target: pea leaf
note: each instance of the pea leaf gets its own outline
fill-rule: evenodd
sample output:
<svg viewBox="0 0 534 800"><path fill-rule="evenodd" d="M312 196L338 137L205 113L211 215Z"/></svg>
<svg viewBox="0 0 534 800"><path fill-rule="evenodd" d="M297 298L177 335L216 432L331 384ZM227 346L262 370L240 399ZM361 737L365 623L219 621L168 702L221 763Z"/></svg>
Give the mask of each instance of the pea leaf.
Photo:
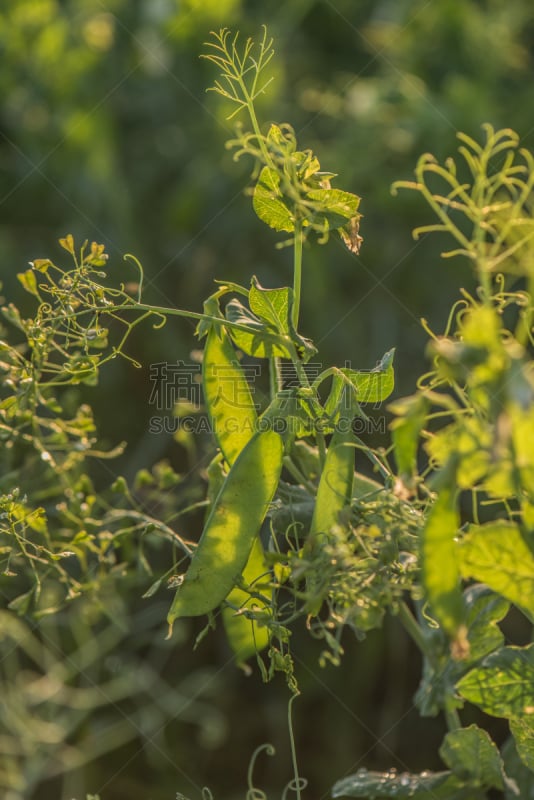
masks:
<svg viewBox="0 0 534 800"><path fill-rule="evenodd" d="M285 287L278 289L266 289L261 286L255 276L252 279L252 284L249 293L249 302L251 311L258 317L272 326L280 333L286 335L290 333L290 318L291 308L293 301L293 292L289 287Z"/></svg>
<svg viewBox="0 0 534 800"><path fill-rule="evenodd" d="M463 600L460 588L460 575L457 560L457 550L454 538L459 526L459 517L455 501L455 493L450 487L443 487L440 492L436 501L430 512L422 536L421 550L423 583L432 612L449 635L455 636L463 620Z"/></svg>
<svg viewBox="0 0 534 800"><path fill-rule="evenodd" d="M72 255L74 256L74 242L73 235L69 233L66 237L59 239L59 244Z"/></svg>
<svg viewBox="0 0 534 800"><path fill-rule="evenodd" d="M466 625L468 630L469 656L468 660L472 662L477 661L504 644L504 636L497 623L503 619L509 611L510 605L508 601L482 584L477 584L468 588L464 593L464 599L467 611L466 616Z"/></svg>
<svg viewBox="0 0 534 800"><path fill-rule="evenodd" d="M339 189L323 188L318 189L313 189L307 193L307 198L315 203L314 216L319 217L321 222L330 230L340 228L345 225L347 221L359 216L357 212L360 202L360 198L353 194Z"/></svg>
<svg viewBox="0 0 534 800"><path fill-rule="evenodd" d="M253 207L259 219L277 231L293 232L295 228L294 217L284 200L280 188L280 177L276 170L265 166L261 172L253 194Z"/></svg>
<svg viewBox="0 0 534 800"><path fill-rule="evenodd" d="M392 392L394 388L394 377L393 362L395 350L394 347L386 353L374 369L367 371L358 371L347 369L340 370L350 381L356 389L358 402L361 404L368 403L378 403L384 401Z"/></svg>
<svg viewBox="0 0 534 800"><path fill-rule="evenodd" d="M522 761L528 768L534 772L534 718L530 717L515 718L510 720L510 729L514 738L518 754Z"/></svg>
<svg viewBox="0 0 534 800"><path fill-rule="evenodd" d="M17 277L19 281L25 290L39 299L40 297L37 288L37 283L35 273L31 268L22 273L18 273Z"/></svg>
<svg viewBox="0 0 534 800"><path fill-rule="evenodd" d="M464 796L454 792L461 788L461 783L448 771L434 773L424 772L420 774L404 773L397 774L395 770L388 772L381 772L369 771L363 768L355 774L338 781L332 788L332 797L389 798L396 798L409 797L415 800L421 800L431 798L454 798Z"/></svg>
<svg viewBox="0 0 534 800"><path fill-rule="evenodd" d="M481 708L484 712L493 716L511 718L534 714L534 644L523 648L514 646L504 647L486 657L481 664L468 672L457 684L457 689L463 698Z"/></svg>
<svg viewBox="0 0 534 800"><path fill-rule="evenodd" d="M526 767L518 755L515 741L513 736L510 736L502 748L501 753L505 766L506 772L509 777L509 784L513 784L513 786L507 786L504 795L506 800L514 800L519 796L523 800L534 800L534 773Z"/></svg>
<svg viewBox="0 0 534 800"><path fill-rule="evenodd" d="M280 343L280 337L268 329L264 323L236 299L232 299L227 305L225 311L226 317L229 321L245 325L251 329L251 333L234 328L230 330L231 337L237 346L247 354L259 358L269 358L275 356L289 359L291 355L285 346Z"/></svg>
<svg viewBox="0 0 534 800"><path fill-rule="evenodd" d="M534 610L534 558L516 524L506 521L496 521L480 525L471 525L459 548L461 573L466 578L472 578L485 583L492 589L524 609Z"/></svg>
<svg viewBox="0 0 534 800"><path fill-rule="evenodd" d="M472 725L467 728L457 730L450 732L446 735L440 748L439 753L443 761L459 779L475 787L493 787L499 789L504 789L506 780L503 763L497 748L486 731Z"/></svg>

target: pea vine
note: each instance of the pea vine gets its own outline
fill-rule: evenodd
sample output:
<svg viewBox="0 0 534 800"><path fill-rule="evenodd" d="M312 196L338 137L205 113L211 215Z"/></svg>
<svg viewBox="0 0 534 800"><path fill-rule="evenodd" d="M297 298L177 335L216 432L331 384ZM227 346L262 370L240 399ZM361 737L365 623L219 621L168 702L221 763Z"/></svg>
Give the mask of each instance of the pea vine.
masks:
<svg viewBox="0 0 534 800"><path fill-rule="evenodd" d="M156 593L166 580L176 592L168 613L169 637L177 618L208 616L207 630L222 621L230 649L245 669L253 658L266 681L283 672L293 698L299 691L292 658L291 631L301 621L322 643L321 662L338 664L343 654L343 633L348 627L361 639L390 613L402 624L421 652L424 673L415 700L422 716L443 715L447 729L439 754L445 768L434 773L359 772L334 784L332 797L486 798L493 789L508 797L531 797L534 790L534 647L506 643L501 624L513 606L532 624L534 611L534 432L532 214L534 162L514 132L486 127L482 144L461 133L458 163L451 158L442 165L427 153L417 164L414 179L394 186L420 193L438 220L415 230L415 237L439 231L456 242L443 256L465 258L476 288L461 291L441 336L428 326L430 367L411 396L392 402L391 446L374 450L359 436L357 422L367 422L366 404L383 404L394 390L393 348L366 371L333 366L312 377L308 366L318 350L299 330L305 246L321 245L337 234L354 255L361 248L359 196L332 186L336 175L323 171L313 151L301 150L290 124L273 124L264 134L254 103L269 85L268 68L274 52L266 29L257 43L224 29L213 35L203 56L221 72L212 89L229 105L229 120L243 113L248 118L228 144L236 157L252 159L252 202L258 218L283 237L278 245L293 248L293 285L266 289L253 275L248 286L220 280L201 313L144 303L142 266L131 256L137 280L109 287L103 245L76 247L70 235L60 242L74 262L68 270L47 259L36 260L19 278L38 303L35 317L25 321L12 305L3 314L22 341L0 343L5 380L0 408L0 433L5 443L0 526L7 576L23 563L33 584L9 603L20 614L45 614L87 592L91 560L111 570L119 557L108 549L110 536L163 537L169 544L169 569L147 587L147 596ZM208 469L208 499L194 498L184 509L171 506L165 524L149 516L135 493L148 477L142 475L133 491L120 479L110 488L121 503L98 497L82 468L87 458L117 455L97 449L91 412L84 405L70 417L56 399L62 387L96 383L102 366L120 356L138 365L127 349L129 336L140 323L160 328L171 315L194 319L204 347L202 365L204 400L218 450ZM509 722L510 736L499 748L484 728L461 723L466 703ZM257 408L240 357L262 359L269 365L270 395L264 407ZM206 506L206 520L198 543L185 541L172 525L181 514ZM53 542L47 530L51 512L35 503L59 493L67 498L57 508L61 532ZM26 494L8 489L23 454L30 463ZM165 491L176 482L172 470L163 468L147 482ZM294 776L286 789L300 797L304 788L291 738ZM62 587L51 605L39 606L43 584ZM252 760L247 798L264 796L252 782ZM365 455L367 470L355 470L355 453ZM109 345L109 330L122 330L116 345ZM64 565L74 555L80 564L76 571ZM138 557L152 571L139 544Z"/></svg>

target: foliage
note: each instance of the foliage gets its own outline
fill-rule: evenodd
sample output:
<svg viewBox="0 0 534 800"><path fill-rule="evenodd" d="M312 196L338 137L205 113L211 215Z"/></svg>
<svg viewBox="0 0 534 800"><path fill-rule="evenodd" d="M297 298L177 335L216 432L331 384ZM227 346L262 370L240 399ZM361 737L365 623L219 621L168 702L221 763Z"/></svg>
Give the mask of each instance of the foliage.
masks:
<svg viewBox="0 0 534 800"><path fill-rule="evenodd" d="M238 661L254 656L265 681L282 671L294 696L298 691L291 636L299 620L323 643L322 661L341 662L343 630L348 627L360 638L382 626L386 612L399 619L422 652L424 673L416 698L421 716L445 715L448 731L438 753L448 770L403 773L362 770L335 783L333 796L485 798L494 788L513 798L532 787L532 645L506 644L499 625L512 606L532 623L533 430L532 217L533 160L512 131L486 127L483 143L461 134L460 163L423 156L416 167L416 181L396 184L421 193L438 219L414 232L452 235L456 245L443 255L464 257L474 273L475 291L463 291L451 310L444 335L429 332L432 369L420 378L415 395L394 402L391 448L374 449L358 433L369 421L364 404L382 405L394 389L392 349L370 371L331 367L312 378L308 369L317 347L299 332L304 244L324 244L336 232L353 254L360 250L358 196L331 186L335 175L323 172L312 150L299 150L294 130L284 123L263 134L255 111L273 51L266 30L257 45L222 30L212 38L206 57L222 71L214 90L249 116L251 130L240 127L230 143L236 156L253 158L253 206L258 217L277 233L290 234L281 243L293 250L293 285L267 290L253 276L249 287L222 281L199 313L145 303L142 267L135 286L108 287L103 245L76 250L71 236L60 241L75 263L67 270L44 258L20 276L22 285L39 303L34 317L25 320L13 305L3 312L17 339L2 342L5 395L1 407L7 478L1 518L6 587L15 578L6 620L25 656L55 675L67 711L96 704L70 687L78 673L66 671L12 612L33 620L58 613L70 603L89 603L137 563L150 575L144 539L161 559L161 540L167 540L165 568L146 594L154 596L167 576L177 593L167 615L171 628L177 619L209 614L208 629L221 618ZM206 338L203 362L205 401L219 451L210 466L207 502L181 496L162 521L149 514L136 494L148 477L139 475L133 492L122 479L109 488L121 501L93 488L85 460L104 455L97 447L89 408L69 415L64 388L96 384L103 364L125 353L127 339L138 324L150 320L159 328L171 314L196 320L199 339ZM466 702L510 723L511 738L500 750L487 731L476 725L463 726L460 717ZM266 360L270 376L268 400L256 408L237 354ZM177 515L208 506L199 544L184 541L170 524ZM81 723L76 713L42 735L58 745ZM164 464L147 481L162 491L180 481ZM229 401L216 370L228 368L241 402ZM294 777L284 791L302 792L291 725L291 699L289 717ZM19 772L6 770L5 786L20 791ZM23 688L20 707L34 694L33 676ZM366 456L368 473L354 469L355 453ZM117 682L117 699L134 691L130 683ZM56 755L60 770L73 761L59 747ZM177 573L185 557L192 561L185 573ZM37 777L53 774L38 764ZM110 329L119 343L107 344ZM249 794L257 796L250 774Z"/></svg>

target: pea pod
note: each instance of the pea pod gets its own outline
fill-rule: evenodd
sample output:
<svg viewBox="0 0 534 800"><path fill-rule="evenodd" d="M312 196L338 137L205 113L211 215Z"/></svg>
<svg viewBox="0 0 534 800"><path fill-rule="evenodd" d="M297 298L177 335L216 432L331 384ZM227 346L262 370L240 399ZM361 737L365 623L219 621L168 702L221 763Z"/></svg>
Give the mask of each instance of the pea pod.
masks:
<svg viewBox="0 0 534 800"><path fill-rule="evenodd" d="M331 439L317 491L315 506L310 529L310 534L329 533L334 525L338 524L339 514L350 502L353 494L354 472L354 450L355 438L351 425L352 420L342 417L339 422L339 426Z"/></svg>
<svg viewBox="0 0 534 800"><path fill-rule="evenodd" d="M250 390L242 369L237 360L235 351L224 328L213 328L209 331L203 357L203 383L205 400L216 440L227 463L231 466L256 429L257 416ZM237 585L230 592L226 599L230 605L223 609L222 618L229 644L236 656L238 663L242 663L269 644L269 636L267 627L261 627L243 614L237 614L231 606L241 608L260 602ZM248 585L254 584L258 577L266 572L263 548L260 539L256 538L248 561L243 571L242 580ZM269 588L268 595L273 593Z"/></svg>
<svg viewBox="0 0 534 800"><path fill-rule="evenodd" d="M232 465L241 451L253 436L257 425L257 414L254 406L250 389L242 369L237 360L236 354L224 327L213 325L208 334L203 357L203 386L206 405L216 440L228 464Z"/></svg>
<svg viewBox="0 0 534 800"><path fill-rule="evenodd" d="M236 657L237 662L241 664L249 658L266 647L269 643L269 632L267 627L261 626L256 622L237 612L231 606L241 609L255 607L261 611L269 609L269 605L261 599L252 596L251 592L260 593L270 600L272 593L272 589L263 585L269 578L261 539L257 537L254 541L253 546L242 576L243 581L250 590L234 587L227 597L227 602L231 604L223 608L222 614L225 629L229 644Z"/></svg>
<svg viewBox="0 0 534 800"><path fill-rule="evenodd" d="M202 535L182 584L178 589L168 616L169 626L178 617L203 615L219 606L236 584L245 567L253 545L277 488L281 472L284 447L281 437L273 431L268 430L255 433L232 466L210 512Z"/></svg>
<svg viewBox="0 0 534 800"><path fill-rule="evenodd" d="M304 549L312 556L320 545L318 538L319 534L329 534L334 527L339 524L339 516L342 510L350 504L353 495L354 477L354 450L355 436L352 429L353 412L345 409L340 415L336 430L331 439L317 491L316 502L310 528L310 536ZM318 613L324 598L319 589L320 576L311 575L307 582L307 589L309 593L308 611L312 616Z"/></svg>

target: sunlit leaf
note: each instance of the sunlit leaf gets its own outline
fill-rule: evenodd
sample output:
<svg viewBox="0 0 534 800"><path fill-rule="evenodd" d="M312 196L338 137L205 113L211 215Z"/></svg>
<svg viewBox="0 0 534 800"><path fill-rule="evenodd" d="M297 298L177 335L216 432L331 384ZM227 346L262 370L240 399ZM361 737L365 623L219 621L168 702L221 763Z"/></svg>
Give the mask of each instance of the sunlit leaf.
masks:
<svg viewBox="0 0 534 800"><path fill-rule="evenodd" d="M466 535L461 541L459 549L460 567L462 576L486 583L489 587L517 605L534 613L534 557L516 525L507 521L498 521L479 525L471 525Z"/></svg>
<svg viewBox="0 0 534 800"><path fill-rule="evenodd" d="M386 352L376 367L369 371L345 369L340 370L350 381L356 389L357 399L360 404L371 403L379 403L387 399L394 389L394 375L393 362L395 350L394 348Z"/></svg>
<svg viewBox="0 0 534 800"><path fill-rule="evenodd" d="M261 172L253 194L253 207L258 217L276 231L292 232L295 228L295 223L293 215L286 203L280 190L280 177L276 171L268 167L264 167Z"/></svg>
<svg viewBox="0 0 534 800"><path fill-rule="evenodd" d="M249 293L249 302L251 311L261 319L271 325L281 334L289 334L290 330L290 317L292 301L292 291L289 287L285 287L278 289L266 289L261 286L254 276Z"/></svg>

